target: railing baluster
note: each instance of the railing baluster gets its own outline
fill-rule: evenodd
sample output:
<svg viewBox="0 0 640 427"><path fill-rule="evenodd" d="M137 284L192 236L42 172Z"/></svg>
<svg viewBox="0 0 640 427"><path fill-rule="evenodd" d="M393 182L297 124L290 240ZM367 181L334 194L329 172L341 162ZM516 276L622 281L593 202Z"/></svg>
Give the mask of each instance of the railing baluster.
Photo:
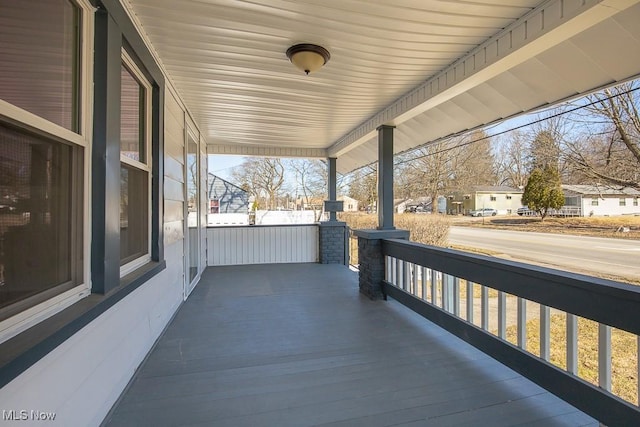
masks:
<svg viewBox="0 0 640 427"><path fill-rule="evenodd" d="M526 331L527 321L526 306L527 300L519 297L517 299L517 342L519 347L526 350L527 342L527 335Z"/></svg>
<svg viewBox="0 0 640 427"><path fill-rule="evenodd" d="M573 374L577 374L577 366L578 362L577 353L577 316L569 313L566 313L566 335L567 339L566 348L566 359L567 371Z"/></svg>
<svg viewBox="0 0 640 427"><path fill-rule="evenodd" d="M401 275L400 277L401 271L401 260L397 258L396 257L395 268L395 284L398 288L402 289L402 286L400 281L401 279Z"/></svg>
<svg viewBox="0 0 640 427"><path fill-rule="evenodd" d="M472 281L467 280L466 285L467 293L466 300L467 308L466 306L467 316L467 320L469 323L473 323L474 317L474 300L473 296L474 284Z"/></svg>
<svg viewBox="0 0 640 427"><path fill-rule="evenodd" d="M454 301L453 294L453 276L446 274L442 274L442 294L443 304L442 308L446 311L452 313L454 312L453 305Z"/></svg>
<svg viewBox="0 0 640 427"><path fill-rule="evenodd" d="M543 360L548 361L550 360L550 307L540 304L540 356Z"/></svg>
<svg viewBox="0 0 640 427"><path fill-rule="evenodd" d="M422 299L426 301L427 299L427 268L425 267L421 267L421 277L422 295Z"/></svg>
<svg viewBox="0 0 640 427"><path fill-rule="evenodd" d="M506 335L506 296L505 292L499 291L498 294L498 335L501 339L505 339Z"/></svg>
<svg viewBox="0 0 640 427"><path fill-rule="evenodd" d="M414 296L418 296L418 288L419 290L418 283L418 266L414 264L412 264L413 292Z"/></svg>
<svg viewBox="0 0 640 427"><path fill-rule="evenodd" d="M611 327L607 325L598 323L598 371L599 373L598 378L599 386L607 391L611 391Z"/></svg>
<svg viewBox="0 0 640 427"><path fill-rule="evenodd" d="M390 256L386 256L385 259L385 277L386 281L391 283L392 281L392 261Z"/></svg>
<svg viewBox="0 0 640 427"><path fill-rule="evenodd" d="M402 265L403 271L403 289L408 292L411 293L411 288L410 267L410 263L404 260Z"/></svg>
<svg viewBox="0 0 640 427"><path fill-rule="evenodd" d="M460 317L460 279L457 277L452 277L453 291L452 289L453 297L453 313L456 317Z"/></svg>
<svg viewBox="0 0 640 427"><path fill-rule="evenodd" d="M482 284L481 289L481 328L487 332L489 328L489 309L488 288Z"/></svg>
<svg viewBox="0 0 640 427"><path fill-rule="evenodd" d="M437 306L437 283L436 274L435 270L431 269L430 270L430 274L431 296L431 303L435 306Z"/></svg>

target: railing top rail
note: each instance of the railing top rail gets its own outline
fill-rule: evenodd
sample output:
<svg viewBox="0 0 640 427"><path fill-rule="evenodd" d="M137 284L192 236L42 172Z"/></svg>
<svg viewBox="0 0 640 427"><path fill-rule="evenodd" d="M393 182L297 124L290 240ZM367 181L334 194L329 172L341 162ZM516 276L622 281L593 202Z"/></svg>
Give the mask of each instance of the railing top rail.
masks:
<svg viewBox="0 0 640 427"><path fill-rule="evenodd" d="M551 307L640 335L640 323L637 318L640 311L640 287L608 280L513 261L494 258L397 239L384 239L382 246L383 254L481 284Z"/></svg>
<svg viewBox="0 0 640 427"><path fill-rule="evenodd" d="M320 223L308 223L306 224L267 224L255 225L241 224L235 225L231 224L227 225L208 225L206 229L221 229L225 228L227 229L250 228L272 228L295 227L318 227Z"/></svg>

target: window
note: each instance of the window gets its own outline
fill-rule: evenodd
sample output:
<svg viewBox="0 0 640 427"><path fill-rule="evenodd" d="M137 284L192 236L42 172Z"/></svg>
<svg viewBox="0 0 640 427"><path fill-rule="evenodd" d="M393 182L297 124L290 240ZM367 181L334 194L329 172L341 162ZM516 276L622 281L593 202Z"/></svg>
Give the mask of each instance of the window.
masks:
<svg viewBox="0 0 640 427"><path fill-rule="evenodd" d="M84 191L87 139L80 124L84 77L82 46L82 9L71 0L34 0L3 3L0 15L0 99L7 104L1 104L0 117L0 318L3 341L20 332L17 328L25 328L46 315L60 310L87 291L84 279ZM30 320L9 319L16 314L38 305ZM64 304L48 301L55 296L67 291Z"/></svg>
<svg viewBox="0 0 640 427"><path fill-rule="evenodd" d="M490 201L495 201L497 200L496 196L490 196Z"/></svg>
<svg viewBox="0 0 640 427"><path fill-rule="evenodd" d="M510 195L506 195L506 200L511 200L512 198L512 196Z"/></svg>
<svg viewBox="0 0 640 427"><path fill-rule="evenodd" d="M638 197L635 197L633 200L633 206L638 206Z"/></svg>
<svg viewBox="0 0 640 427"><path fill-rule="evenodd" d="M120 146L120 255L121 275L124 275L150 260L150 223L149 219L150 205L150 169L148 159L148 123L148 114L150 102L150 86L125 51L121 68Z"/></svg>
<svg viewBox="0 0 640 427"><path fill-rule="evenodd" d="M22 1L3 2L0 17L0 98L9 103L72 131L79 131L79 80L80 10L74 3L68 0L30 0Z"/></svg>
<svg viewBox="0 0 640 427"><path fill-rule="evenodd" d="M619 206L626 206L626 198L619 198Z"/></svg>
<svg viewBox="0 0 640 427"><path fill-rule="evenodd" d="M210 200L210 212L211 214L215 214L219 213L219 200L217 199L214 199Z"/></svg>
<svg viewBox="0 0 640 427"><path fill-rule="evenodd" d="M595 198L591 200L591 206L598 206L599 204L599 202L597 198Z"/></svg>
<svg viewBox="0 0 640 427"><path fill-rule="evenodd" d="M82 170L82 150L75 147L32 134L0 124L0 302L1 309L50 289L62 286L60 290L65 290L81 281L82 271L81 256L82 230L79 210L82 205L82 185L73 183L78 179L74 174Z"/></svg>

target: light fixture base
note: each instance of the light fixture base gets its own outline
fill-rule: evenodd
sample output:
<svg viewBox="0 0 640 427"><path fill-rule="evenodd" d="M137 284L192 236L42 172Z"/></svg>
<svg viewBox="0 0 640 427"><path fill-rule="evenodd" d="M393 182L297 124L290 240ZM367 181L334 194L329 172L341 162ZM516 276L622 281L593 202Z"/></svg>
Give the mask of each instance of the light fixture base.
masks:
<svg viewBox="0 0 640 427"><path fill-rule="evenodd" d="M328 62L330 58L330 54L328 50L318 45L306 43L293 45L286 51L286 55L293 64L308 75L309 74L318 70Z"/></svg>

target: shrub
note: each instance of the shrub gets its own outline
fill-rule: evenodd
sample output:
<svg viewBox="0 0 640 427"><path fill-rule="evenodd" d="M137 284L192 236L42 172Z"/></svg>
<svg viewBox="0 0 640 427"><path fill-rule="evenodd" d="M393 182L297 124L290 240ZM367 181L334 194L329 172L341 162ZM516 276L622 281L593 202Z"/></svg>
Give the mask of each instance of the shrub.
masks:
<svg viewBox="0 0 640 427"><path fill-rule="evenodd" d="M394 219L395 226L399 229L410 230L410 240L416 242L443 247L448 245L448 235L450 224L450 219L442 215L404 213L404 214L395 214ZM339 218L346 223L352 229L375 229L377 226L377 215L373 214L349 213L342 213Z"/></svg>

